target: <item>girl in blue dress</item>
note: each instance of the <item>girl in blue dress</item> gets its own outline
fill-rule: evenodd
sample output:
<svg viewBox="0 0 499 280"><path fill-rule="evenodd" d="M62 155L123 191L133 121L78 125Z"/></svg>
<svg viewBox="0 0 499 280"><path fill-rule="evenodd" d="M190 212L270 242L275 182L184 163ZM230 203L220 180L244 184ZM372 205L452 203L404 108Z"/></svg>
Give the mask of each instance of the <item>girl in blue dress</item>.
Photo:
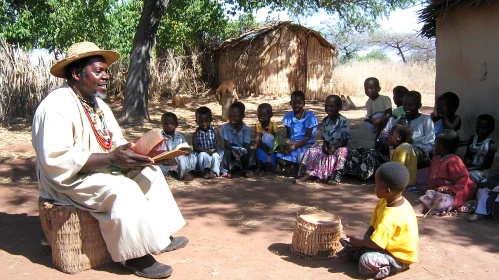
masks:
<svg viewBox="0 0 499 280"><path fill-rule="evenodd" d="M294 91L291 95L291 99L290 104L293 110L284 116L282 122L286 127L286 148L283 152L276 154L280 165L299 164L301 161L305 152L315 141L316 132L318 124L318 121L313 112L304 109L305 103L305 94L301 91Z"/></svg>

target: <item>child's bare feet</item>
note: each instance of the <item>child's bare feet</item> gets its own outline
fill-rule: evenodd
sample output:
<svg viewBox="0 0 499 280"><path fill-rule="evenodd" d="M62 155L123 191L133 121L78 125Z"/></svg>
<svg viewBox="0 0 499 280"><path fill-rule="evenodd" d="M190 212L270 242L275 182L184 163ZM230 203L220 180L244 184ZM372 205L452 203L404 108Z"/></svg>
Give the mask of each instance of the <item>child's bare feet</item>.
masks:
<svg viewBox="0 0 499 280"><path fill-rule="evenodd" d="M185 181L189 181L193 180L193 176L192 171L190 173L189 171L186 175L185 173L184 180Z"/></svg>
<svg viewBox="0 0 499 280"><path fill-rule="evenodd" d="M416 217L423 217L424 215L425 210L427 210L424 204L420 203L415 205L414 204L413 208L416 215Z"/></svg>
<svg viewBox="0 0 499 280"><path fill-rule="evenodd" d="M207 170L206 168L203 172L203 178L206 179L212 179L216 177L216 176L211 170L207 168Z"/></svg>
<svg viewBox="0 0 499 280"><path fill-rule="evenodd" d="M304 174L303 176L295 180L296 183L304 183L311 179L312 177L308 174Z"/></svg>
<svg viewBox="0 0 499 280"><path fill-rule="evenodd" d="M244 176L247 178L249 178L253 177L254 173L250 170L247 170L243 171Z"/></svg>
<svg viewBox="0 0 499 280"><path fill-rule="evenodd" d="M312 180L316 180L317 178L305 173L303 176L298 178L292 181L296 184L304 184L309 181Z"/></svg>

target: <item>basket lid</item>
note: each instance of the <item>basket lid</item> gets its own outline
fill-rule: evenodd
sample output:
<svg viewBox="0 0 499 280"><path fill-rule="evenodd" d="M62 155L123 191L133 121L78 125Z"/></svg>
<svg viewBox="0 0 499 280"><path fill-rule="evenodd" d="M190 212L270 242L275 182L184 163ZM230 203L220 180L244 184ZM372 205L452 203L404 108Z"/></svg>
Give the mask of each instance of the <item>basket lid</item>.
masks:
<svg viewBox="0 0 499 280"><path fill-rule="evenodd" d="M318 224L329 224L336 223L338 219L337 217L330 213L326 212L315 212L317 213L312 213L304 214L300 215L301 218L306 221L311 223Z"/></svg>

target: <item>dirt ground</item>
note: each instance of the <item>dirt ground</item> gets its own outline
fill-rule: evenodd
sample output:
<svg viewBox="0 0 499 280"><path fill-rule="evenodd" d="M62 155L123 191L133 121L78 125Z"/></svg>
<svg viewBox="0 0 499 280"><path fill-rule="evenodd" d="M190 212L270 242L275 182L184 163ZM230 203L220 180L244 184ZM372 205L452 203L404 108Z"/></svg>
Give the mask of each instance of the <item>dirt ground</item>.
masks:
<svg viewBox="0 0 499 280"><path fill-rule="evenodd" d="M292 184L292 179L274 175L245 179L241 178L206 180L200 178L186 184L169 177L168 181L187 224L178 234L187 236L191 241L186 248L157 256L158 260L173 266L174 272L170 279L355 279L363 278L356 272L356 264L338 258L327 260L305 260L291 255L290 247L296 212L302 207L325 210L341 217L344 229L348 234L363 234L367 228L372 211L377 201L372 180L365 182L346 177L343 184L334 187L312 182L303 186ZM135 277L114 264L72 275L62 273L52 266L49 247L40 245L44 237L39 221L37 207L37 185L34 162L34 153L31 147L30 128L21 125L10 130L0 128L0 279L131 279ZM473 224L466 221L464 217L444 218L429 216L419 221L420 241L418 262L412 265L410 270L391 278L398 279L491 279L498 275L499 247L499 224L487 219ZM210 106L216 115L220 115L220 108L209 98L189 102L186 109L173 109L167 104L156 103L151 106L152 122L142 127L123 126L126 136L132 141L152 127L159 127L159 117L164 110L174 110L179 117L181 131L189 135L195 127L193 110L200 104ZM342 113L352 121L354 139L352 146L368 145L372 141L359 125L366 111L362 106L355 110ZM263 100L252 97L245 100L248 126L255 123L255 106ZM282 118L283 113L289 110L286 99L269 100L274 107L276 121ZM324 114L321 102L310 102L306 105L322 118ZM424 96L423 111L429 114L433 105L433 96ZM414 193L405 193L406 197L412 202L416 197ZM355 104L363 104L364 98L354 98ZM223 123L217 118L216 124Z"/></svg>

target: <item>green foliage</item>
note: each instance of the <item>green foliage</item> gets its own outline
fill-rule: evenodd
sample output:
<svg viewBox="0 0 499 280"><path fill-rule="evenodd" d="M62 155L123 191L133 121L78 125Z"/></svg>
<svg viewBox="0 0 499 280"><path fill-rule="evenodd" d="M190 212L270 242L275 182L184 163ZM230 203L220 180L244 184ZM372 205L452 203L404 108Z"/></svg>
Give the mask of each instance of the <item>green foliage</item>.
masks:
<svg viewBox="0 0 499 280"><path fill-rule="evenodd" d="M374 60L385 61L385 62L390 61L390 59L386 53L382 50L374 50L370 52L363 56L357 56L353 59L359 61L370 61Z"/></svg>
<svg viewBox="0 0 499 280"><path fill-rule="evenodd" d="M321 10L338 17L339 29L343 30L347 32L353 29L358 32L373 30L378 26L377 21L382 18L388 16L390 12L398 8L405 9L418 2L417 0L319 0L299 0L301 1L292 0L225 0L226 3L232 4L232 11L239 9L247 10L249 11L268 6L275 11L285 10L294 15L301 15L310 16Z"/></svg>
<svg viewBox="0 0 499 280"><path fill-rule="evenodd" d="M107 15L111 12L113 0L53 0L41 1L37 0L25 1L9 1L1 0L0 9L3 24L0 30L0 36L6 39L10 44L18 44L27 49L36 48L45 48L52 52L61 53L70 45L74 42L85 40L92 41L100 44L106 36L109 24Z"/></svg>
<svg viewBox="0 0 499 280"><path fill-rule="evenodd" d="M85 40L92 41L103 47L116 49L125 56L130 53L136 28L142 12L143 0L4 0L0 0L0 38L5 38L9 44L18 44L26 49L43 48L56 53L63 53L73 42ZM397 8L405 8L416 0L304 0L300 1L290 0L226 0L222 1L212 0L171 0L163 17L157 35L157 48L164 50L195 46L207 41L216 42L237 35L258 24L252 14L253 10L269 6L274 11L281 11L285 10L294 15L310 15L322 10L338 17L341 30L351 30L364 31L375 27L378 19L387 15L391 11ZM226 15L234 14L243 12L238 21L230 21Z"/></svg>
<svg viewBox="0 0 499 280"><path fill-rule="evenodd" d="M132 49L134 36L139 22L143 6L143 1L135 0L128 1L123 1L122 5L114 2L112 12L107 16L109 24L108 28L109 30L105 35L105 39L102 40L102 44L100 46L103 48L117 50L122 56L122 58L127 58L130 54Z"/></svg>
<svg viewBox="0 0 499 280"><path fill-rule="evenodd" d="M259 24L252 13L249 13L245 14L241 14L238 19L239 20L228 22L228 23L223 34L221 34L221 39L224 40L230 38L235 37L247 31L248 29L253 28L258 26Z"/></svg>
<svg viewBox="0 0 499 280"><path fill-rule="evenodd" d="M157 40L158 48L165 50L170 48L177 49L184 45L191 46L200 45L206 38L217 37L224 32L226 26L228 21L225 16L223 7L221 3L216 1L196 0L174 0L169 3L166 14L162 19L158 32Z"/></svg>

